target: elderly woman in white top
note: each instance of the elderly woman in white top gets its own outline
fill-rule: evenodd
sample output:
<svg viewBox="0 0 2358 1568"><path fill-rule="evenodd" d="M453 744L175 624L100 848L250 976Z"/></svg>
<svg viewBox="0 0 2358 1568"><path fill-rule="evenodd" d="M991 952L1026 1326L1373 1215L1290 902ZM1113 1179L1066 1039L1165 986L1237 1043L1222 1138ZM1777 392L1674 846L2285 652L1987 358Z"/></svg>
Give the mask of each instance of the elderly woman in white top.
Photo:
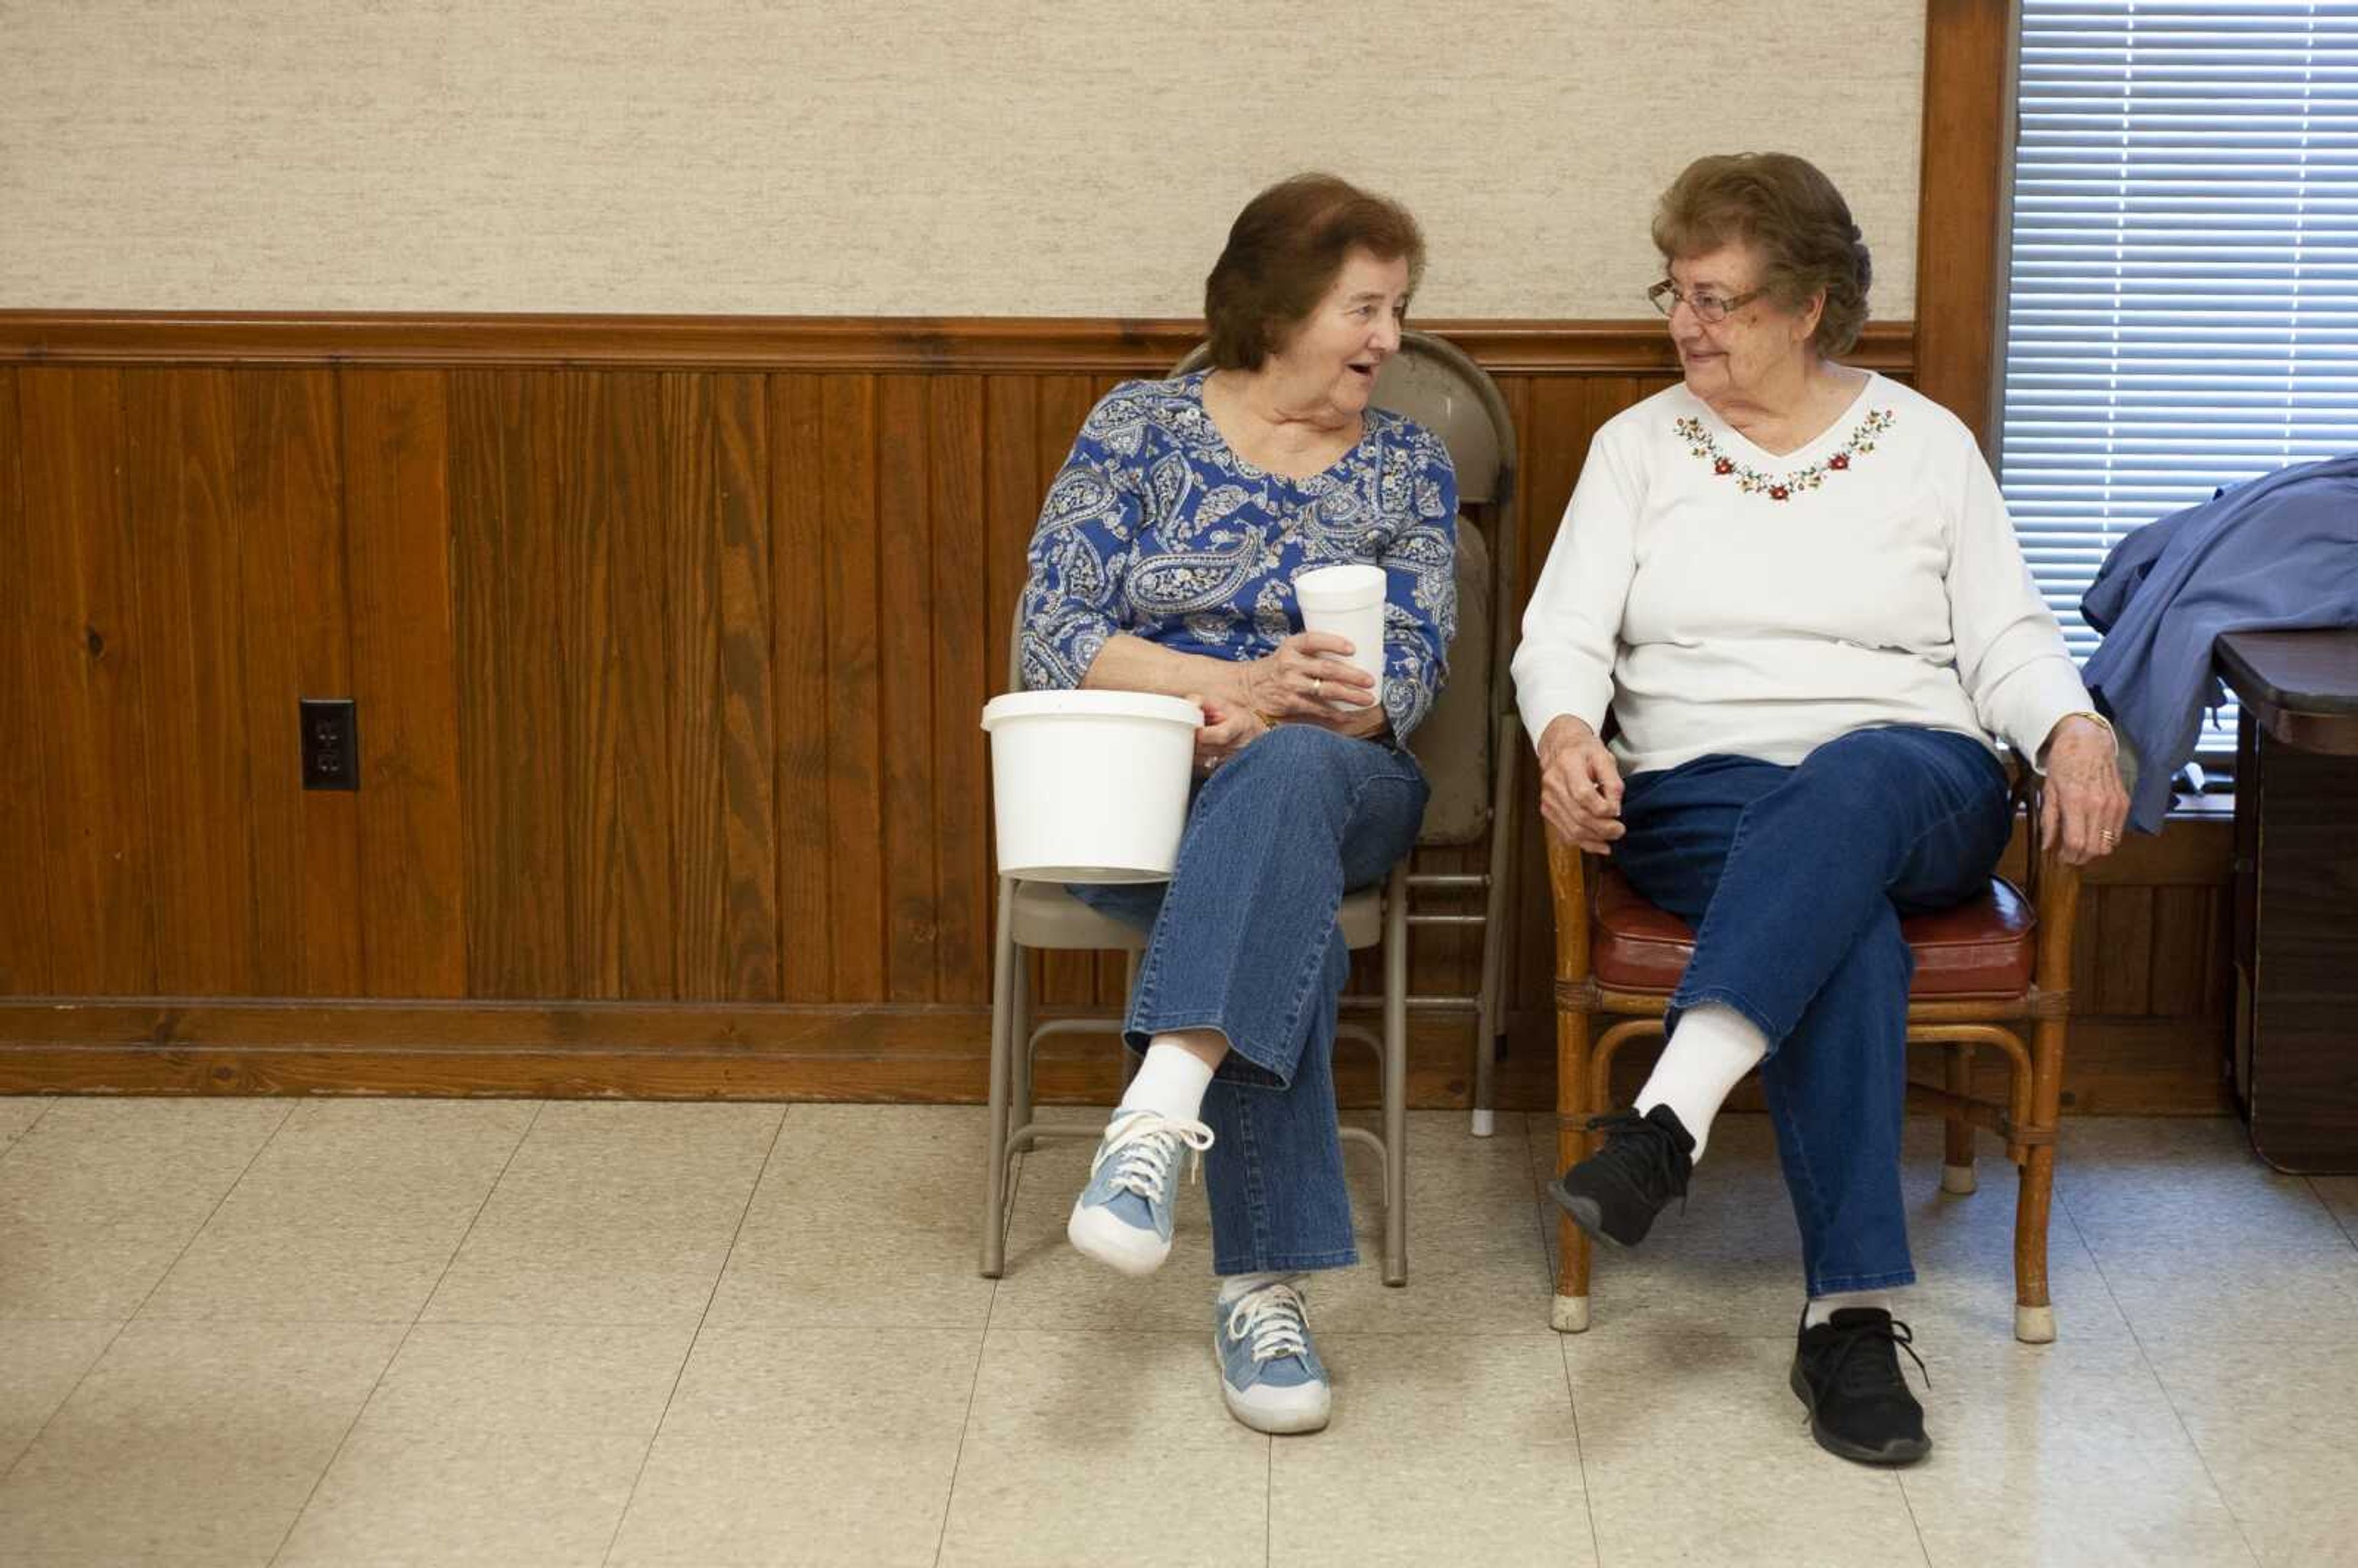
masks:
<svg viewBox="0 0 2358 1568"><path fill-rule="evenodd" d="M1898 1174L1909 957L1899 915L1959 903L1984 889L2011 827L1998 741L2047 772L2046 823L2074 863L2109 851L2126 813L2114 745L2022 561L1997 487L1966 428L1910 388L1840 362L1866 319L1869 257L1841 194L1804 159L1768 153L1707 157L1686 168L1660 200L1652 232L1669 274L1649 295L1668 316L1684 382L1619 414L1598 432L1528 611L1513 669L1523 721L1537 741L1545 819L1585 850L1612 856L1641 894L1695 925L1696 951L1668 1012L1669 1044L1630 1113L1600 1120L1606 1144L1552 1184L1552 1196L1591 1234L1634 1245L1670 1196L1682 1195L1725 1096L1758 1065L1801 1237L1807 1293L1792 1379L1823 1446L1862 1463L1909 1464L1931 1446L1897 1356L1912 1336L1892 1314L1891 1292L1914 1281Z"/></svg>

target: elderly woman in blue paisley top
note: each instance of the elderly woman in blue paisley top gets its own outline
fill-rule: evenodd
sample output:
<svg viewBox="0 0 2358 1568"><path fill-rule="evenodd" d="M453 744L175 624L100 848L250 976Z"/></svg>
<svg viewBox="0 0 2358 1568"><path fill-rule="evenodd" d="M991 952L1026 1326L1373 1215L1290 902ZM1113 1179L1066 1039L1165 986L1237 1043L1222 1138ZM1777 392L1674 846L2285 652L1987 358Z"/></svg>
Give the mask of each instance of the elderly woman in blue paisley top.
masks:
<svg viewBox="0 0 2358 1568"><path fill-rule="evenodd" d="M1174 876L1168 885L1075 887L1091 904L1152 930L1125 1028L1143 1064L1105 1131L1067 1227L1076 1248L1126 1274L1146 1275L1168 1258L1177 1170L1192 1149L1206 1171L1217 1293L1213 1317L1224 1400L1237 1419L1261 1432L1314 1431L1328 1420L1328 1382L1309 1332L1301 1276L1357 1261L1330 1072L1336 1008L1348 957L1335 918L1345 890L1378 882L1414 842L1428 790L1403 741L1433 703L1455 627L1455 479L1444 447L1432 433L1368 404L1377 373L1393 352L1424 255L1420 231L1404 209L1329 176L1302 176L1271 188L1244 208L1206 286L1210 370L1119 387L1093 409L1049 493L1033 542L1020 652L1026 687L1164 692L1200 705L1196 788ZM1341 636L1303 632L1292 580L1303 570L1349 562L1380 567L1387 580L1380 691Z"/></svg>
<svg viewBox="0 0 2358 1568"><path fill-rule="evenodd" d="M2094 714L2056 622L2026 570L1998 491L1969 430L1913 389L1841 362L1866 319L1870 258L1844 200L1821 170L1787 154L1700 158L1661 197L1652 232L1668 273L1648 294L1667 317L1683 382L1627 409L1598 430L1530 606L1512 670L1527 732L1537 740L1545 819L1582 849L1612 857L1640 894L1695 925L1695 949L1665 1019L1669 1043L1630 1114L1602 1119L1605 1146L1551 1184L1552 1197L1590 1233L1634 1246L1703 1158L1720 1103L1744 1076L1758 1070L1799 1229L1806 1296L1790 1378L1823 1447L1864 1464L1910 1464L1931 1447L1898 1357L1913 1335L1891 1312L1913 1275L1898 1172L1911 957L1898 918L1983 892L2012 827L1997 740L2047 773L2046 826L2075 863L2110 849L2126 810L2108 726Z"/></svg>

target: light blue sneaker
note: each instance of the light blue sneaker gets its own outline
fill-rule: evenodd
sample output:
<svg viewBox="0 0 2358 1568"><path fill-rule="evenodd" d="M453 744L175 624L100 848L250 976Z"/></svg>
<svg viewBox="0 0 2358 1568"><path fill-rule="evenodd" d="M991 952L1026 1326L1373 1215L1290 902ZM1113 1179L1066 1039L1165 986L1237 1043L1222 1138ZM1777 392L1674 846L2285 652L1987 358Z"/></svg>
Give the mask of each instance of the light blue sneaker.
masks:
<svg viewBox="0 0 2358 1568"><path fill-rule="evenodd" d="M1276 1434L1308 1433L1325 1427L1330 1418L1331 1394L1327 1375L1311 1340L1303 1299L1290 1281L1279 1281L1250 1290L1232 1303L1216 1302L1215 1346L1222 1367L1222 1396L1232 1416L1253 1430Z"/></svg>
<svg viewBox="0 0 2358 1568"><path fill-rule="evenodd" d="M1211 1146L1214 1134L1202 1121L1173 1119L1143 1108L1116 1111L1092 1159L1090 1179L1076 1200L1067 1225L1068 1238L1077 1249L1127 1275L1151 1274L1166 1260L1172 1246L1175 1166L1184 1147L1201 1153Z"/></svg>

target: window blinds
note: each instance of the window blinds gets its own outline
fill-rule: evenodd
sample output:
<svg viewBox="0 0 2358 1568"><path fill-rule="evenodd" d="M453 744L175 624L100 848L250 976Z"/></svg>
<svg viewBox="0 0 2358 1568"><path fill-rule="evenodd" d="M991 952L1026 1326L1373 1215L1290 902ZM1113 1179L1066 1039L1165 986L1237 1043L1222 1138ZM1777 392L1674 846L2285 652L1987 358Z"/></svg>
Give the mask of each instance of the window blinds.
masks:
<svg viewBox="0 0 2358 1568"><path fill-rule="evenodd" d="M2110 546L2136 527L2275 468L2358 449L2358 1L2023 0L1999 477L2027 556L2078 657L2096 645L2077 604Z"/></svg>

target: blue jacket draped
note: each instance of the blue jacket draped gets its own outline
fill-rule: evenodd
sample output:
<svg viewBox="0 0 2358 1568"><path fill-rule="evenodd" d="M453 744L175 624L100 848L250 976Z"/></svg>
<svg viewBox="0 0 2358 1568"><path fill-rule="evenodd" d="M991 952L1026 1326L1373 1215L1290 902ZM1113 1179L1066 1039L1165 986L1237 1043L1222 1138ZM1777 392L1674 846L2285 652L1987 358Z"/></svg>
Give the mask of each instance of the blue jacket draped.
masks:
<svg viewBox="0 0 2358 1568"><path fill-rule="evenodd" d="M2169 805L2171 778L2193 753L2203 708L2223 697L2212 665L2213 641L2226 632L2358 626L2358 453L2277 470L2136 530L2114 548L2082 602L2082 614L2105 638L2083 669L2083 679L2142 763L2128 819L2140 831L2158 831Z"/></svg>

